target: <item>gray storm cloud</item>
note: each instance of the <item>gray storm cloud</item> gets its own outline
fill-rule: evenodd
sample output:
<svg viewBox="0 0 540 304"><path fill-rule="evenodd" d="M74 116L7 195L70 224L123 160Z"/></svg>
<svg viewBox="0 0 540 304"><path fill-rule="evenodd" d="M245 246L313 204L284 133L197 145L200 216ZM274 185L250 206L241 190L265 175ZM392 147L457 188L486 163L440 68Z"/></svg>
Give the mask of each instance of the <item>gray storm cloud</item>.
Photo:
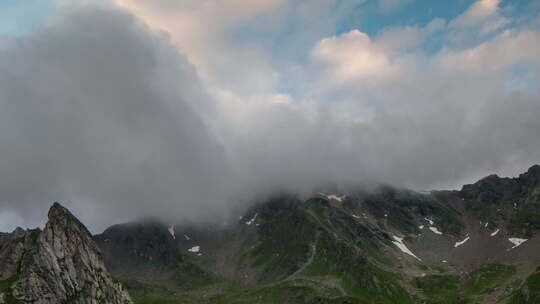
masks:
<svg viewBox="0 0 540 304"><path fill-rule="evenodd" d="M95 227L102 228L115 219L128 219L143 214L169 215L181 218L204 214L209 217L216 209L212 207L223 200L226 181L230 174L227 170L223 150L194 109L210 111L204 92L191 66L162 38L154 36L130 15L106 7L93 7L67 12L48 27L16 41L0 53L0 129L0 168L2 172L0 186L2 209L14 209L31 223L38 222L52 201L61 200L75 209Z"/></svg>
<svg viewBox="0 0 540 304"><path fill-rule="evenodd" d="M16 224L32 226L41 224L44 214L52 201L61 200L96 232L111 224L144 216L157 216L167 220L212 221L225 219L252 197L281 190L307 192L326 183L348 186L374 181L423 189L440 185L455 185L492 172L517 173L540 160L540 100L538 91L512 92L505 89L505 73L486 74L482 68L459 73L441 68L436 59L425 63L425 71L408 70L406 77L374 85L357 78L337 95L325 95L326 99L338 96L344 101L304 101L252 105L249 100L237 109L228 105L225 114L213 91L200 81L196 70L169 40L167 35L151 30L129 13L107 6L84 6L62 10L52 23L28 35L13 39L0 53L0 230L13 228ZM321 70L313 70L313 85L323 87L333 80ZM357 108L368 110L369 115L356 119L344 118L343 113L356 113ZM540 49L537 33L525 44L533 50ZM246 110L248 118L233 122L229 116ZM535 64L529 68L538 71L538 56L531 50ZM496 52L487 52L495 58L484 65L500 61Z"/></svg>

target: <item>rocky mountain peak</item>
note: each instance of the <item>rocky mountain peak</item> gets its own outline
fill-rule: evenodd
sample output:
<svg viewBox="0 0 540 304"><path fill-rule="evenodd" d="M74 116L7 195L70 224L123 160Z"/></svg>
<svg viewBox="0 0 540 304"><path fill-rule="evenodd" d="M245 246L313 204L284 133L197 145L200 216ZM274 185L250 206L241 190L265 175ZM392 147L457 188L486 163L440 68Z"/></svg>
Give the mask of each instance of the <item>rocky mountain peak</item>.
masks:
<svg viewBox="0 0 540 304"><path fill-rule="evenodd" d="M48 213L48 220L43 231L36 230L24 232L23 236L8 240L7 245L0 247L0 256L8 252L10 260L18 267L10 275L9 280L13 282L6 290L0 290L0 297L10 298L21 302L41 304L64 303L86 304L97 303L128 304L132 303L130 297L120 284L113 281L105 266L100 249L93 240L89 230L70 212L58 203L54 203Z"/></svg>
<svg viewBox="0 0 540 304"><path fill-rule="evenodd" d="M67 209L57 202L55 202L48 211L48 221L41 236L41 240L54 246L50 249L63 251L72 246L81 246L88 250L92 250L93 254L101 255L99 249L93 240L91 234L85 226Z"/></svg>
<svg viewBox="0 0 540 304"><path fill-rule="evenodd" d="M48 221L47 225L52 226L58 226L61 228L74 229L79 232L83 235L91 235L87 229L70 211L57 202L55 202L50 208L48 212Z"/></svg>
<svg viewBox="0 0 540 304"><path fill-rule="evenodd" d="M23 235L27 232L25 230L20 227L16 227L11 234L14 236L18 237L25 236Z"/></svg>
<svg viewBox="0 0 540 304"><path fill-rule="evenodd" d="M74 216L64 207L59 203L58 202L54 202L52 206L50 208L48 214L49 221L53 219L58 218L64 217L66 216L74 218Z"/></svg>
<svg viewBox="0 0 540 304"><path fill-rule="evenodd" d="M534 165L528 169L528 171L520 175L518 179L525 185L539 185L540 183L540 165Z"/></svg>

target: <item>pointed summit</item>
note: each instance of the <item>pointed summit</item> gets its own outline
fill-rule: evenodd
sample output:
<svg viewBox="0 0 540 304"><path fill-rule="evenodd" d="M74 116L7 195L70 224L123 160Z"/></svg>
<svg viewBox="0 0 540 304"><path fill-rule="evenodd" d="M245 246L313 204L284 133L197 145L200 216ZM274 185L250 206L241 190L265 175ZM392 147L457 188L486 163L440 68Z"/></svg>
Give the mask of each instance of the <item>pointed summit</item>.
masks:
<svg viewBox="0 0 540 304"><path fill-rule="evenodd" d="M33 303L48 304L69 302L82 304L93 303L132 304L129 296L120 284L113 281L105 266L100 249L96 244L87 228L68 210L56 201L51 207L48 213L48 221L44 229L26 251L25 256L20 261L19 279L12 288L12 293L15 298L25 303Z"/></svg>
<svg viewBox="0 0 540 304"><path fill-rule="evenodd" d="M51 216L51 212L52 213L63 211L67 211L67 212L69 211L58 202L54 202L51 206L49 210L49 217Z"/></svg>
<svg viewBox="0 0 540 304"><path fill-rule="evenodd" d="M69 218L78 222L78 218L77 220L70 211L57 202L54 202L50 208L48 212L48 217L49 221L52 220L63 217L69 217Z"/></svg>
<svg viewBox="0 0 540 304"><path fill-rule="evenodd" d="M55 226L57 230L66 232L77 233L81 237L92 239L91 233L88 230L68 209L64 207L58 202L54 202L50 208L48 212L48 221L44 230L47 230L48 227Z"/></svg>

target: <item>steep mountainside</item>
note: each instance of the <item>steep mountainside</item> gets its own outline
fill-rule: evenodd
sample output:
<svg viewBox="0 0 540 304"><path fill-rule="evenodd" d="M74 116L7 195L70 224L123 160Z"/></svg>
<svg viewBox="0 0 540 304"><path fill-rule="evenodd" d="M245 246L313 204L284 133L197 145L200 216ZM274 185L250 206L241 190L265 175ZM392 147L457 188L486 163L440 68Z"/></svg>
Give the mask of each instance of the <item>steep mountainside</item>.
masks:
<svg viewBox="0 0 540 304"><path fill-rule="evenodd" d="M104 254L106 263L114 276L125 282L136 303L458 303L540 303L536 268L540 263L540 166L534 166L517 178L487 177L474 184L464 186L461 191L437 191L423 193L383 186L375 190L340 193L315 193L306 198L291 194L282 194L252 207L235 223L224 228L166 225L150 221L113 226L95 237Z"/></svg>
<svg viewBox="0 0 540 304"><path fill-rule="evenodd" d="M0 234L0 303L31 303L42 304L75 303L79 304L110 303L127 304L132 302L129 296L119 283L114 282L108 273L102 258L100 250L85 227L66 209L55 202L48 212L48 221L43 231L37 230L24 231L18 227L12 234Z"/></svg>

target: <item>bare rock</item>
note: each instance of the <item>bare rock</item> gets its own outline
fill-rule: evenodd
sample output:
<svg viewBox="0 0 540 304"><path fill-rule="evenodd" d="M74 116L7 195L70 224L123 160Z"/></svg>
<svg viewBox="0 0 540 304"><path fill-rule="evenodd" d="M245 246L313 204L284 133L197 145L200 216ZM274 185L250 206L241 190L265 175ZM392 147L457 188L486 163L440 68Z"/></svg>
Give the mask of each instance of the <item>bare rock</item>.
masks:
<svg viewBox="0 0 540 304"><path fill-rule="evenodd" d="M54 203L48 214L48 221L43 231L38 234L27 231L23 233L17 231L18 240L25 239L21 244L12 244L4 251L0 249L0 269L5 269L4 265L9 265L10 270L0 274L4 276L14 276L13 264L17 265L15 269L17 278L12 287L11 291L14 297L26 303L44 304L63 303L86 304L108 303L115 304L128 304L132 303L128 294L119 283L113 281L105 266L99 249L86 227L67 210L58 203Z"/></svg>

